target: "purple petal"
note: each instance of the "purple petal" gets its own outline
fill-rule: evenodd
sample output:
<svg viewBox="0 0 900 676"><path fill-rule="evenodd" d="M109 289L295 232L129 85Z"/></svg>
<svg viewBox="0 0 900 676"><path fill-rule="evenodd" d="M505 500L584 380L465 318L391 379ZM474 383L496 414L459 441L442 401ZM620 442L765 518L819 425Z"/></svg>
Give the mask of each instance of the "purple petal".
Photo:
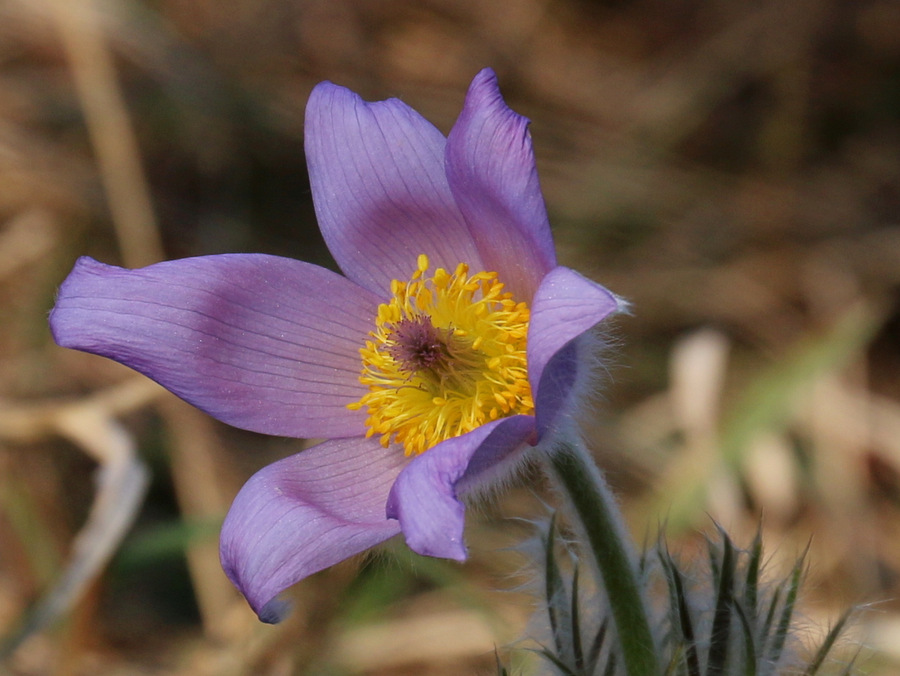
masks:
<svg viewBox="0 0 900 676"><path fill-rule="evenodd" d="M346 405L360 398L366 389L358 381L361 363L358 351L372 325L378 298L334 272L295 260L266 255L223 255L168 261L137 270L125 270L82 257L60 289L49 323L58 344L108 357L140 371L184 399L228 424L263 433L300 437L347 437L364 433L364 412L347 410Z"/></svg>
<svg viewBox="0 0 900 676"><path fill-rule="evenodd" d="M446 151L447 173L454 196L468 222L487 269L498 272L510 291L520 300L530 299L543 276L556 265L555 253L546 210L538 178L527 119L509 109L502 98L493 71L485 69L476 76L470 87L462 113L450 133Z"/></svg>
<svg viewBox="0 0 900 676"><path fill-rule="evenodd" d="M313 89L306 108L305 144L312 191L318 220L328 247L347 277L380 294L386 294L392 279L406 280L416 269L417 255L427 253L433 265L452 270L461 262L468 262L473 269L482 269L480 256L450 191L444 171L444 137L435 127L398 99L368 103L350 90L325 82Z"/></svg>
<svg viewBox="0 0 900 676"><path fill-rule="evenodd" d="M576 393L584 390L578 387L593 370L583 362L590 354L588 347L582 345L585 333L564 345L552 357L544 370L540 385L539 393L536 399L536 426L541 439L555 430L563 429L560 424L566 419L559 417L577 409Z"/></svg>
<svg viewBox="0 0 900 676"><path fill-rule="evenodd" d="M382 448L377 438L361 438L330 440L265 467L254 475L239 492L223 524L220 539L220 558L225 572L264 621L279 621L284 606L275 597L301 579L365 550L397 534L401 530L395 521L386 519L384 509L389 489L408 460L399 447Z"/></svg>
<svg viewBox="0 0 900 676"><path fill-rule="evenodd" d="M565 267L557 267L545 277L533 299L527 344L529 379L537 391L535 397L539 431L543 434L561 408L581 372L589 371L592 365L581 363L586 357L573 342L611 314L623 309L621 301L604 287Z"/></svg>
<svg viewBox="0 0 900 676"><path fill-rule="evenodd" d="M510 465L520 456L521 447L534 436L534 417L519 415L491 422L463 435L444 441L413 459L400 475L390 492L387 504L387 516L399 520L408 546L419 554L463 561L466 557L466 549L463 541L464 507L457 497L461 492L508 470Z"/></svg>

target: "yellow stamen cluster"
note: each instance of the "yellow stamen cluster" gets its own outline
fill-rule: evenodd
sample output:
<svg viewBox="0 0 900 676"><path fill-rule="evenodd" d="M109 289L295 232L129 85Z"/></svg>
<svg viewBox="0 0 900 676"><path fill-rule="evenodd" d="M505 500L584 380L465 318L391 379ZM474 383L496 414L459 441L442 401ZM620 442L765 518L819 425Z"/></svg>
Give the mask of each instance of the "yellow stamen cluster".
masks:
<svg viewBox="0 0 900 676"><path fill-rule="evenodd" d="M440 442L472 430L485 423L512 414L532 414L534 406L527 376L526 341L530 312L525 302L514 302L494 272L479 272L469 276L468 266L461 262L452 274L440 267L428 278L429 259L423 253L409 282L392 281L392 299L378 308L375 328L360 351L363 363L360 381L370 389L359 401L349 405L352 410L367 408L367 436L381 435L381 444L403 443L407 455L418 454Z"/></svg>

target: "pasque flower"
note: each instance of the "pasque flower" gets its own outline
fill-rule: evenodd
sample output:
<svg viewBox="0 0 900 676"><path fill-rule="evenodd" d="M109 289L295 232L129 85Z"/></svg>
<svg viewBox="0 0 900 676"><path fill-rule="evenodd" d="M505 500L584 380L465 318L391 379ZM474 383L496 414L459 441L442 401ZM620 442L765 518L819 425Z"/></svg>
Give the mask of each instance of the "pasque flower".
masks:
<svg viewBox="0 0 900 676"><path fill-rule="evenodd" d="M149 376L179 396L226 423L266 434L326 439L311 448L263 468L240 490L223 525L220 547L223 568L263 620L276 621L282 611L276 595L298 580L402 532L409 547L420 554L464 560L462 495L503 475L530 449L541 445L573 407L589 367L585 358L593 327L621 306L609 291L557 262L525 118L505 106L492 71L484 70L472 81L462 112L447 137L398 99L367 104L347 89L325 82L313 89L306 111L305 142L314 203L322 234L344 276L301 261L258 254L215 255L164 262L131 271L81 258L62 286L49 322L58 344L113 358Z"/></svg>

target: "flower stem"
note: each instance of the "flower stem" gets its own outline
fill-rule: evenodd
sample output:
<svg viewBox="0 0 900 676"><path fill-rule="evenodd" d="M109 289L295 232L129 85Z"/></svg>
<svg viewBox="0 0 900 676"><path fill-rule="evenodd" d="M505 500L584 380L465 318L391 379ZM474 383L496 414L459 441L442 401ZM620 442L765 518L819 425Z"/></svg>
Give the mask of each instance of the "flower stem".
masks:
<svg viewBox="0 0 900 676"><path fill-rule="evenodd" d="M629 676L654 676L660 673L646 606L638 581L637 559L621 514L599 470L584 447L577 432L559 437L548 454L553 476L557 479L558 487L568 500L599 570L617 629L617 634L626 671Z"/></svg>

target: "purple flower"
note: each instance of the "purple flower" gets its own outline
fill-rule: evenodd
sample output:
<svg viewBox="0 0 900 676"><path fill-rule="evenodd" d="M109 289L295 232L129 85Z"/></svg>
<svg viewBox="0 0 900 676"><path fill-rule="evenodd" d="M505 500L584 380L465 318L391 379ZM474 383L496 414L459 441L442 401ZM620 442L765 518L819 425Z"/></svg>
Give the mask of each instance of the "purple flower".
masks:
<svg viewBox="0 0 900 676"><path fill-rule="evenodd" d="M222 528L220 548L224 570L263 620L276 621L282 612L277 595L295 582L402 532L409 546L420 554L463 560L464 493L502 476L556 427L572 406L588 369L584 356L590 329L621 306L615 295L557 263L525 119L510 110L501 97L493 71L483 70L472 82L461 114L448 138L398 99L368 104L345 88L322 82L311 94L306 113L306 151L316 211L325 241L346 277L304 262L267 255L217 255L165 262L129 271L82 257L62 286L49 322L58 344L111 358L138 370L223 422L261 433L328 440L258 471L239 492Z"/></svg>

